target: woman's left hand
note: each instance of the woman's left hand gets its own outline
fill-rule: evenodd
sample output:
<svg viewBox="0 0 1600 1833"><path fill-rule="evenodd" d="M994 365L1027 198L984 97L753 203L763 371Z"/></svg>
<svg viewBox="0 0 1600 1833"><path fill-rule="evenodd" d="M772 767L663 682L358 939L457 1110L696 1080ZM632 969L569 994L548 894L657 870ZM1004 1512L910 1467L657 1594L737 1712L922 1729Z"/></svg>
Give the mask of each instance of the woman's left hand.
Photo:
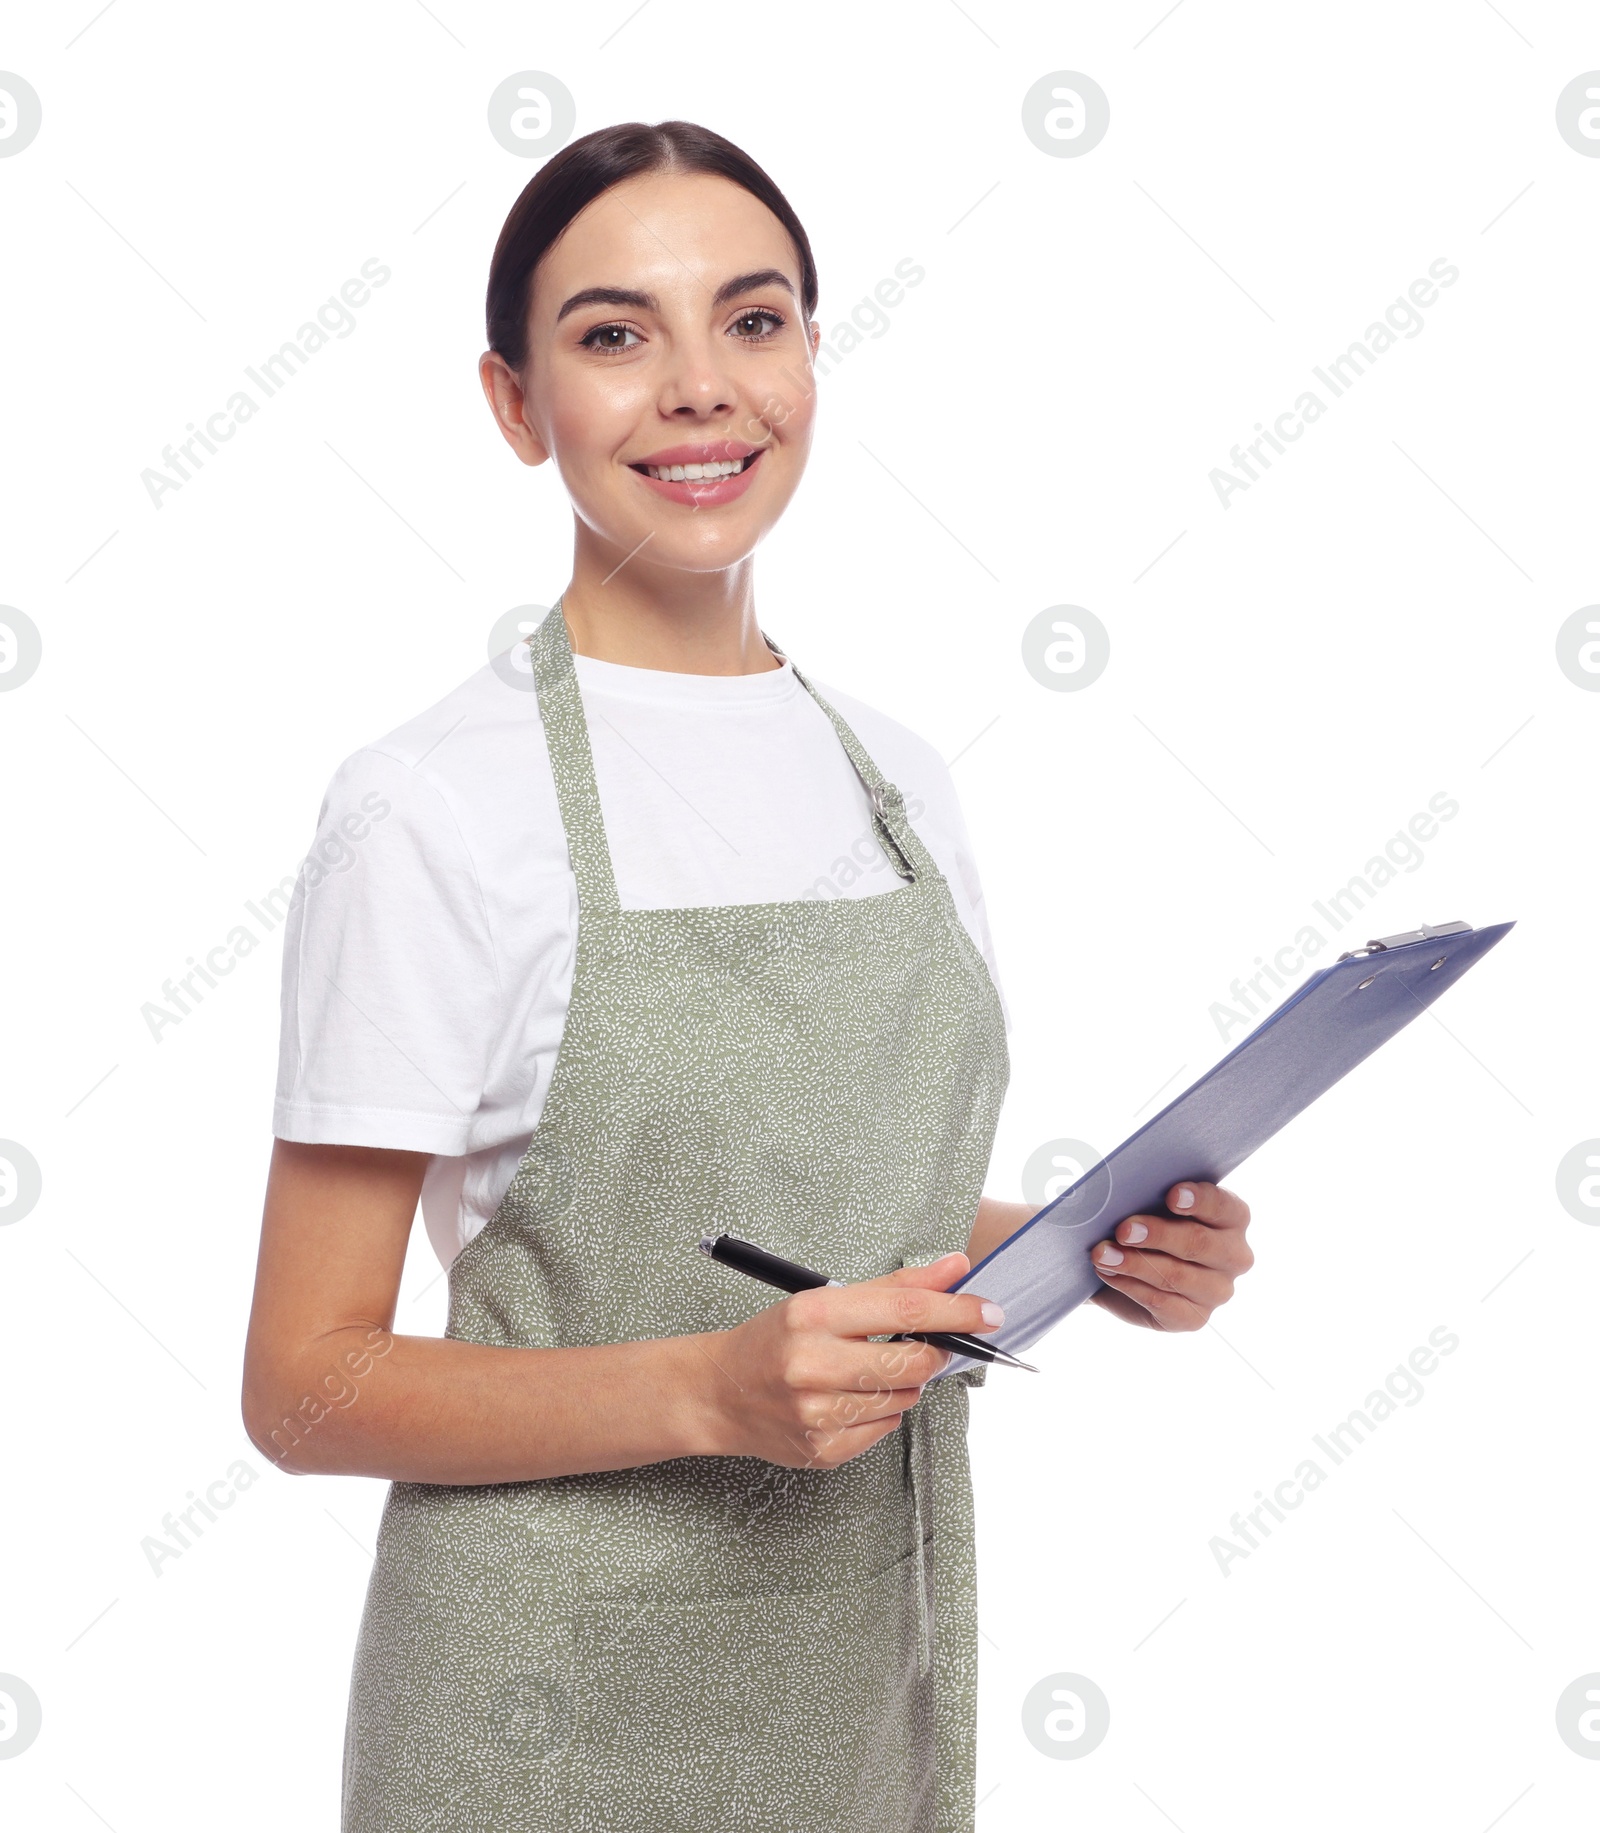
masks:
<svg viewBox="0 0 1600 1833"><path fill-rule="evenodd" d="M1118 1224L1111 1239L1096 1246L1090 1258L1104 1284L1095 1301L1127 1322L1165 1331L1192 1331L1204 1326L1216 1308L1232 1297L1235 1279L1253 1265L1253 1254L1245 1238L1251 1215L1247 1205L1230 1191L1205 1182L1187 1181L1169 1188L1165 1199L1172 1216L1135 1215Z"/></svg>

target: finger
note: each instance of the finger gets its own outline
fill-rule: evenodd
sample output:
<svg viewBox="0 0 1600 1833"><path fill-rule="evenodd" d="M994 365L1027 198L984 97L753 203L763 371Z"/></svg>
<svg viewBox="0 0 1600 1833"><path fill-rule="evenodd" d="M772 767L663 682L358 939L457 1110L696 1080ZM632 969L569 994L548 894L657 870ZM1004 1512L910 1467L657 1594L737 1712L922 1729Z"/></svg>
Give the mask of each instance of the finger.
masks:
<svg viewBox="0 0 1600 1833"><path fill-rule="evenodd" d="M797 1454L792 1467L814 1467L831 1468L859 1455L899 1428L903 1415L895 1413L862 1425L790 1436L788 1441Z"/></svg>
<svg viewBox="0 0 1600 1833"><path fill-rule="evenodd" d="M1149 1312L1124 1293L1118 1291L1108 1283L1102 1283L1090 1300L1124 1321L1137 1327L1155 1328L1155 1321Z"/></svg>
<svg viewBox="0 0 1600 1833"><path fill-rule="evenodd" d="M1173 1222L1156 1216L1127 1217L1113 1232L1113 1241L1125 1247L1142 1245L1147 1251L1158 1251L1195 1264L1212 1267L1236 1276L1248 1270L1255 1262L1243 1230L1218 1228L1194 1221Z"/></svg>
<svg viewBox="0 0 1600 1833"><path fill-rule="evenodd" d="M1170 1292L1211 1309L1226 1301L1233 1293L1233 1279L1227 1272L1162 1253L1120 1248L1113 1243L1101 1243L1094 1252L1092 1262L1098 1274L1115 1282L1132 1280Z"/></svg>
<svg viewBox="0 0 1600 1833"><path fill-rule="evenodd" d="M865 1337L927 1331L985 1332L997 1329L1004 1322L1004 1310L978 1293L946 1291L942 1284L933 1287L891 1275L838 1288L817 1288L788 1300L796 1327L823 1331L842 1337ZM952 1267L951 1272L937 1276L947 1281L966 1269ZM929 1273L931 1269L900 1269L900 1273Z"/></svg>
<svg viewBox="0 0 1600 1833"><path fill-rule="evenodd" d="M821 1392L804 1396L798 1409L803 1430L808 1433L844 1431L874 1424L892 1415L900 1415L918 1403L922 1392L922 1385L877 1386L870 1384L857 1391Z"/></svg>
<svg viewBox="0 0 1600 1833"><path fill-rule="evenodd" d="M1114 1297L1138 1306L1153 1327L1174 1332L1200 1329L1208 1320L1212 1307L1201 1304L1188 1295L1135 1278L1107 1275L1108 1287Z"/></svg>
<svg viewBox="0 0 1600 1833"><path fill-rule="evenodd" d="M823 1328L807 1331L792 1347L785 1364L784 1381L795 1394L811 1398L846 1393L857 1395L886 1393L899 1389L918 1391L948 1364L952 1352L917 1339L873 1341Z"/></svg>
<svg viewBox="0 0 1600 1833"><path fill-rule="evenodd" d="M862 1392L841 1392L811 1396L800 1409L800 1424L790 1435L790 1443L807 1447L811 1461L830 1465L854 1456L900 1425L904 1415L921 1400L921 1387L901 1388Z"/></svg>
<svg viewBox="0 0 1600 1833"><path fill-rule="evenodd" d="M971 1262L963 1252L951 1252L926 1265L905 1265L879 1279L858 1283L868 1286L888 1285L921 1287L926 1289L945 1290L970 1270Z"/></svg>
<svg viewBox="0 0 1600 1833"><path fill-rule="evenodd" d="M1175 1214L1221 1228L1244 1228L1250 1220L1249 1206L1234 1193L1212 1184L1193 1180L1187 1180L1170 1188L1165 1198L1168 1208Z"/></svg>
<svg viewBox="0 0 1600 1833"><path fill-rule="evenodd" d="M916 1339L864 1343L848 1338L840 1343L840 1354L829 1362L838 1369L837 1378L826 1383L827 1389L859 1394L892 1392L909 1389L916 1395L950 1363L951 1351Z"/></svg>

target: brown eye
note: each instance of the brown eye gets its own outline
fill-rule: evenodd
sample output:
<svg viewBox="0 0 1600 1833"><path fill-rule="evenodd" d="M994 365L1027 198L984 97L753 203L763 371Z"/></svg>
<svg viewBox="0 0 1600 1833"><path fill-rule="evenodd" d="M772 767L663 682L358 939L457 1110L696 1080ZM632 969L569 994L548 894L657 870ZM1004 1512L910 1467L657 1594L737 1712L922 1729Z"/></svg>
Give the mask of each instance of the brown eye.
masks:
<svg viewBox="0 0 1600 1833"><path fill-rule="evenodd" d="M620 324L598 326L580 340L583 347L609 353L625 350L642 341L638 333L628 326Z"/></svg>
<svg viewBox="0 0 1600 1833"><path fill-rule="evenodd" d="M763 308L741 313L730 327L730 333L747 341L758 341L782 328L784 321L779 314Z"/></svg>

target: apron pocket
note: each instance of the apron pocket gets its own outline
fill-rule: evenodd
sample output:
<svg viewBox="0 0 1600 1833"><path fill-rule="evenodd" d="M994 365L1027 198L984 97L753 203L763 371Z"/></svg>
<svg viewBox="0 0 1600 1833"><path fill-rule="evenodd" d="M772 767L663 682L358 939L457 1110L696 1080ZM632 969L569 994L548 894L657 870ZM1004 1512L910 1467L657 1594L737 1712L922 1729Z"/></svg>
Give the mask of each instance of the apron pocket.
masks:
<svg viewBox="0 0 1600 1833"><path fill-rule="evenodd" d="M702 1600L691 1604L623 1600L582 1608L573 1615L574 1719L562 1787L581 1833L899 1833L918 1833L932 1825L935 1766L932 1672L919 1678L917 1561L911 1554L871 1579L833 1591Z"/></svg>

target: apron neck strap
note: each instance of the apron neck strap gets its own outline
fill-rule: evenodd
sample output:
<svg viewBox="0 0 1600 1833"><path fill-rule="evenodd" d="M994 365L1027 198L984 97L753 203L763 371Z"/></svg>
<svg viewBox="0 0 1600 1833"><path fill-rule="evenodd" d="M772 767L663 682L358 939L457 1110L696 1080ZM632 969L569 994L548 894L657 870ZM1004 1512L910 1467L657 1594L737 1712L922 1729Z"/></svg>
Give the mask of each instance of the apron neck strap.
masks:
<svg viewBox="0 0 1600 1833"><path fill-rule="evenodd" d="M559 600L528 641L540 711L572 867L577 883L580 914L609 914L620 909L614 873L601 810L588 731L562 607Z"/></svg>
<svg viewBox="0 0 1600 1833"><path fill-rule="evenodd" d="M577 883L580 913L614 913L620 908L613 866L603 820L587 726L562 606L559 600L528 641L540 711L571 862ZM936 882L943 876L912 825L900 790L885 778L848 724L774 642L762 633L772 653L789 664L797 680L829 720L872 802L874 834L900 877L911 882L924 877Z"/></svg>
<svg viewBox="0 0 1600 1833"><path fill-rule="evenodd" d="M872 802L874 832L890 861L902 878L909 880L925 877L937 881L943 876L912 825L900 790L882 774L850 726L774 642L762 633L772 652L787 660L797 680L830 721L848 757Z"/></svg>

